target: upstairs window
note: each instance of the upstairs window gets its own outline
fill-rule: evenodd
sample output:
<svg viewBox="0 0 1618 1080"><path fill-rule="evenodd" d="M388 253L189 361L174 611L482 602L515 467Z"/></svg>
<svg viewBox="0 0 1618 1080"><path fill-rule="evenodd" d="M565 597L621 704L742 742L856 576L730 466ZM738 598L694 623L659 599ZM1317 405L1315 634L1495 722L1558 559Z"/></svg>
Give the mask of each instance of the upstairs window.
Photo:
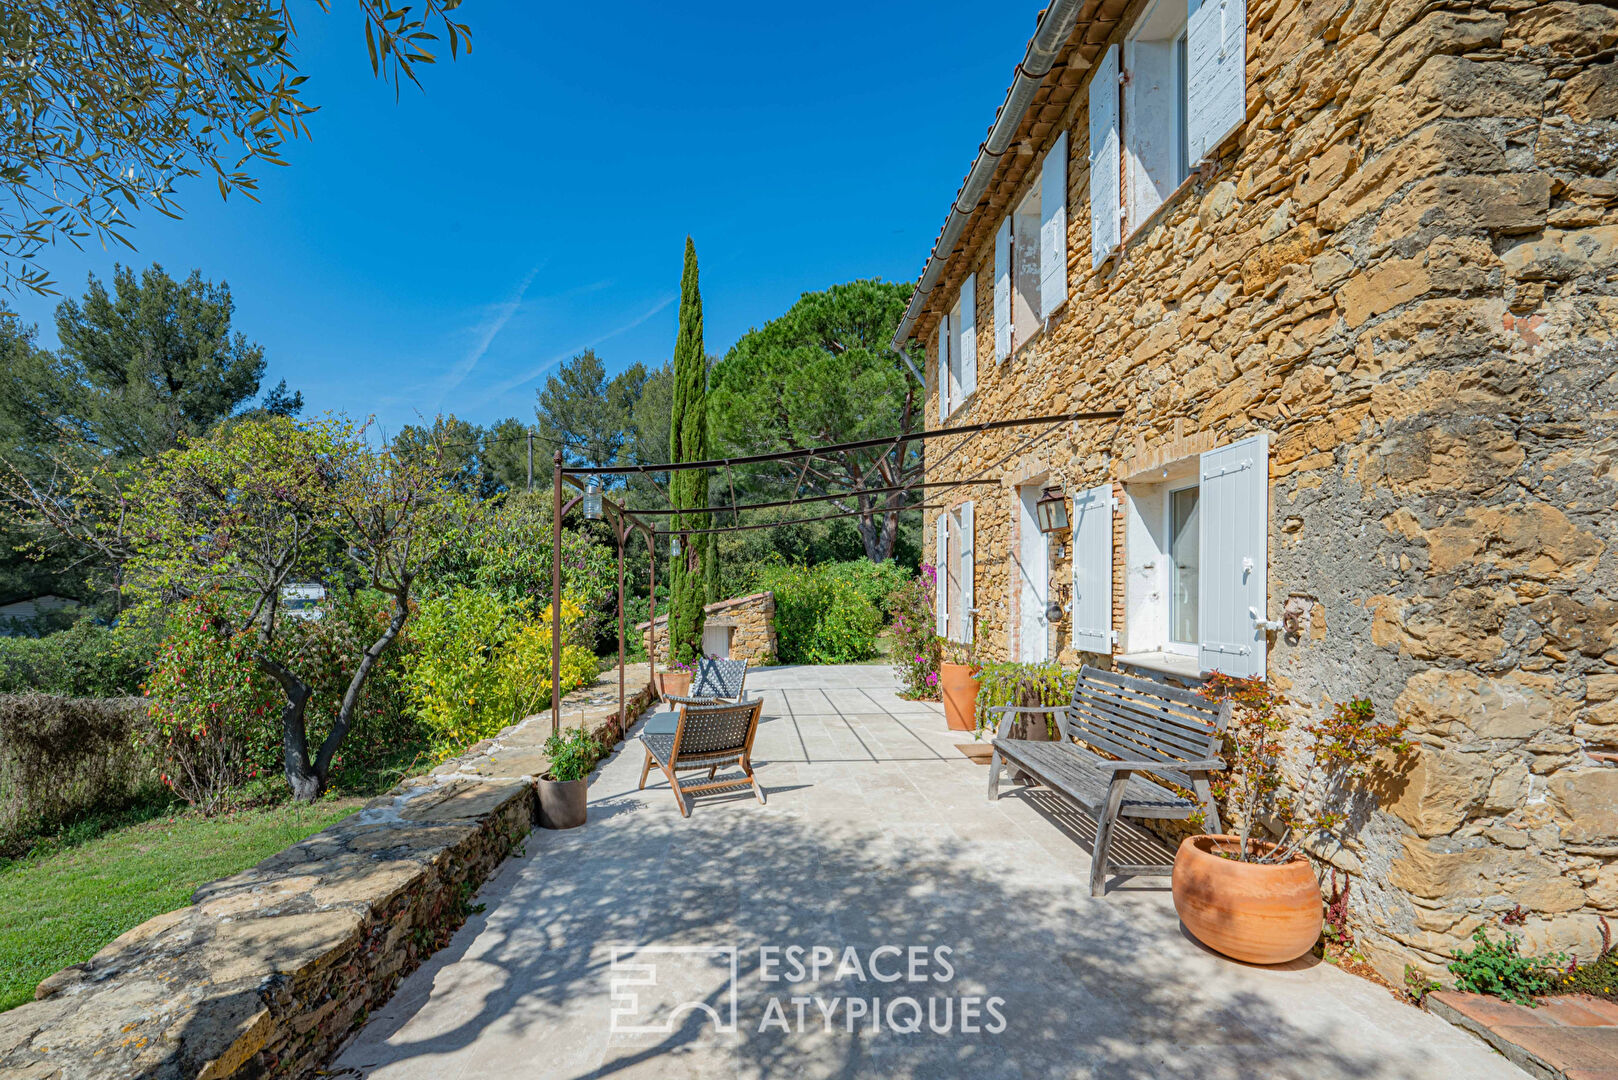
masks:
<svg viewBox="0 0 1618 1080"><path fill-rule="evenodd" d="M1110 45L1097 61L1088 89L1092 266L1098 267L1129 235L1141 227L1202 160L1216 152L1223 141L1245 121L1246 0L1157 0L1133 28L1122 50Z"/></svg>
<svg viewBox="0 0 1618 1080"><path fill-rule="evenodd" d="M1126 198L1123 231L1127 234L1140 226L1190 174L1188 131L1187 40L1188 9L1184 0L1157 0L1126 42L1124 52L1123 107L1124 159Z"/></svg>

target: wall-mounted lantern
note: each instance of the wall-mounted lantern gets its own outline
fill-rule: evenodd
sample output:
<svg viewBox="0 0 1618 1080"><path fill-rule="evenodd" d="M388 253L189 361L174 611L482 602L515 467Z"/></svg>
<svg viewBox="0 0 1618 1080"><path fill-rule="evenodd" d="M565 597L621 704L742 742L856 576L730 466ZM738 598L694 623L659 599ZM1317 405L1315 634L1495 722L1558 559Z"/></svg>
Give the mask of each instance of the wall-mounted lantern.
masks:
<svg viewBox="0 0 1618 1080"><path fill-rule="evenodd" d="M1036 515L1040 532L1049 533L1067 529L1069 525L1065 494L1060 487L1048 487L1043 490L1041 498L1036 502Z"/></svg>
<svg viewBox="0 0 1618 1080"><path fill-rule="evenodd" d="M591 479L588 483L582 502L583 517L593 520L600 520L603 516L602 496L600 486L598 481Z"/></svg>

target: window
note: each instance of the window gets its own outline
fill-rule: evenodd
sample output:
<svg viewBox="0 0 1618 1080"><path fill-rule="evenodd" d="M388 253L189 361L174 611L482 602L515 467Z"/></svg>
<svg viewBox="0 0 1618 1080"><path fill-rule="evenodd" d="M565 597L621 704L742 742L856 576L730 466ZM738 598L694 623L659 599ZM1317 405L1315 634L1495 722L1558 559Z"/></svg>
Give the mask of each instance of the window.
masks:
<svg viewBox="0 0 1618 1080"><path fill-rule="evenodd" d="M1170 619L1169 642L1173 645L1194 647L1200 639L1198 610L1200 542L1199 487L1191 486L1169 492L1168 527L1170 576Z"/></svg>
<svg viewBox="0 0 1618 1080"><path fill-rule="evenodd" d="M1041 185L1036 181L1034 187L1020 203L1012 216L1010 259L1012 283L1012 310L1010 322L1012 330L1011 352L1032 338L1040 329L1040 251L1039 246Z"/></svg>
<svg viewBox="0 0 1618 1080"><path fill-rule="evenodd" d="M1040 167L1032 187L1002 221L996 233L994 307L996 358L1002 361L1038 333L1041 327L1067 302L1067 218L1068 134L1064 131L1057 134Z"/></svg>
<svg viewBox="0 0 1618 1080"><path fill-rule="evenodd" d="M1139 227L1190 174L1189 147L1187 136L1186 29L1188 11L1184 0L1158 0L1141 20L1125 45L1124 61L1127 74L1123 82L1123 120L1126 203L1124 229L1126 234Z"/></svg>
<svg viewBox="0 0 1618 1080"><path fill-rule="evenodd" d="M1242 124L1246 115L1246 0L1157 0L1131 30L1122 50L1109 45L1096 64L1088 87L1090 150L1091 263L1096 268L1121 244L1123 237L1140 228L1203 159L1216 151L1227 136Z"/></svg>
<svg viewBox="0 0 1618 1080"><path fill-rule="evenodd" d="M1264 675L1266 658L1268 487L1267 435L1259 435L1156 468L1126 480L1124 628L1120 662L1192 676L1217 670L1239 676ZM1101 563L1089 577L1099 579ZM1074 557L1081 557L1077 538ZM1075 565L1076 592L1080 567Z"/></svg>
<svg viewBox="0 0 1618 1080"><path fill-rule="evenodd" d="M951 511L941 512L935 521L935 564L937 571L935 591L936 634L964 643L972 641L975 573L975 532L973 503L967 501Z"/></svg>
<svg viewBox="0 0 1618 1080"><path fill-rule="evenodd" d="M937 370L941 421L961 405L976 390L976 373L975 274L968 274L950 311L940 319L937 348Z"/></svg>

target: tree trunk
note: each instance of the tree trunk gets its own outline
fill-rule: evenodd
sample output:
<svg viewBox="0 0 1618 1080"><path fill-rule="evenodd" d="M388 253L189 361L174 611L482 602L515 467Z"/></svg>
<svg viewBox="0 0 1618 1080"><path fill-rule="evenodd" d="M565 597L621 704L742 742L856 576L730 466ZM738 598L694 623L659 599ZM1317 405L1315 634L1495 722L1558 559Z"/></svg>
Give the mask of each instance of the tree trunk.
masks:
<svg viewBox="0 0 1618 1080"><path fill-rule="evenodd" d="M310 691L307 685L280 664L261 655L257 660L260 669L277 681L286 697L282 711L284 773L297 802L311 803L324 792L325 778L309 759L305 713Z"/></svg>
<svg viewBox="0 0 1618 1080"><path fill-rule="evenodd" d="M860 517L858 526L866 556L871 562L880 563L892 557L898 527L898 512L878 509Z"/></svg>

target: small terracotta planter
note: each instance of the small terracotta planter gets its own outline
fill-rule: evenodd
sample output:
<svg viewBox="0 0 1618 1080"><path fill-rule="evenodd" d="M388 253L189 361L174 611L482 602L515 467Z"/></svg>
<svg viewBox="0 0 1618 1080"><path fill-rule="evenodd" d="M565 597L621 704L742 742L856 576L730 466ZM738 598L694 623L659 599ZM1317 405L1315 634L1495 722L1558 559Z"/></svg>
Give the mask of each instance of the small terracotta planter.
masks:
<svg viewBox="0 0 1618 1080"><path fill-rule="evenodd" d="M1171 876L1174 905L1185 927L1203 944L1231 958L1254 964L1276 964L1291 961L1310 951L1320 936L1323 918L1323 903L1318 881L1309 862L1301 855L1288 862L1276 864L1242 862L1219 854L1238 851L1238 838L1227 835L1202 835L1185 838L1178 851Z"/></svg>
<svg viewBox="0 0 1618 1080"><path fill-rule="evenodd" d="M671 696L688 696L692 681L692 671L658 671L655 676L659 695L665 699Z"/></svg>
<svg viewBox="0 0 1618 1080"><path fill-rule="evenodd" d="M586 779L558 781L542 777L536 780L539 802L539 823L542 827L552 829L569 829L586 824L588 799Z"/></svg>
<svg viewBox="0 0 1618 1080"><path fill-rule="evenodd" d="M947 724L949 730L972 731L976 729L976 700L980 684L975 666L967 664L956 664L945 662L940 665L940 686Z"/></svg>

